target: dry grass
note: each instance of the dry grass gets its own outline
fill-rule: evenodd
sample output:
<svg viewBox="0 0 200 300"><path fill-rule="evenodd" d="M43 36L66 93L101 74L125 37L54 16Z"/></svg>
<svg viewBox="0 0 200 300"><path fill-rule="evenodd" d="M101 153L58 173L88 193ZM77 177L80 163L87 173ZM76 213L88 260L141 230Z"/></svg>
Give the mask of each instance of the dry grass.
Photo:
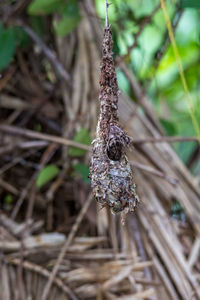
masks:
<svg viewBox="0 0 200 300"><path fill-rule="evenodd" d="M141 202L135 213L128 215L123 227L119 216L113 216L105 209L100 210L94 201L85 206L90 190L89 186L72 172L72 165L77 162L76 158L68 159L66 146L62 146L54 140L39 144L36 136L30 138L36 143L24 145L28 138L24 135L5 133L0 129L2 148L0 171L2 178L0 182L0 194L3 200L7 193L13 194L13 203L3 203L0 219L0 300L41 300L45 287L56 265L57 270L47 299L102 299L137 300L142 299L161 300L200 300L200 263L199 259L200 209L200 192L193 178L168 143L150 144L139 144L128 154L132 161L158 171L164 175L159 177L143 168L134 168L135 180L137 184L137 189ZM97 18L92 17L95 13L91 1L87 0L80 4L83 18L76 32L64 38L56 40L57 58L71 78L71 86L66 85L64 80L57 81L52 70L48 74L48 68L41 67L41 57L34 53L33 49L28 53L19 53L11 69L6 70L4 83L0 79L0 86L5 92L0 96L0 102L2 123L26 130L30 129L35 131L36 124L41 123L43 133L71 140L77 130L81 127L86 127L94 137L98 111L98 88L100 57L100 48L102 33ZM119 65L129 80L143 114L136 111L134 103L126 95L121 95L119 102L120 121L127 129L129 135L136 139L141 138L162 137L163 133L153 108L136 80L123 62ZM35 187L35 179L40 169L47 163L54 163L62 170L55 180L39 192ZM174 201L179 201L184 208L186 221L172 219L170 210ZM86 165L89 161L89 154L79 160ZM9 97L9 107L5 107L5 96ZM21 267L23 271L21 277L19 273ZM53 232L62 234L50 235ZM165 178L173 178L173 182ZM57 257L61 257L58 265Z"/></svg>

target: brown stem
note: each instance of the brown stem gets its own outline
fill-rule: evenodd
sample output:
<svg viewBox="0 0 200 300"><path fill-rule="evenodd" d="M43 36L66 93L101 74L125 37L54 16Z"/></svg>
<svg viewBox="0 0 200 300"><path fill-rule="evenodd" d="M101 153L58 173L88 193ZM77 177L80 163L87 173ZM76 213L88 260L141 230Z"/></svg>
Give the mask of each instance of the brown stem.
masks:
<svg viewBox="0 0 200 300"><path fill-rule="evenodd" d="M148 166L134 161L130 161L131 165L135 167L136 168L143 170L143 171L151 173L151 174L159 177L164 179L169 182L169 183L173 185L177 185L178 181L176 178L174 178L170 177L162 172Z"/></svg>
<svg viewBox="0 0 200 300"><path fill-rule="evenodd" d="M65 69L54 53L40 38L33 30L33 29L19 20L18 20L14 22L14 26L15 25L21 26L34 42L38 45L45 55L53 67L57 72L65 81L70 87L71 85L71 79L69 74Z"/></svg>
<svg viewBox="0 0 200 300"><path fill-rule="evenodd" d="M0 127L0 131L5 132L9 134L20 135L29 138L33 139L37 139L45 141L54 142L63 145L68 146L72 146L89 151L91 151L91 147L86 145L69 140L62 137L41 133L26 129L24 129L13 126L1 124ZM197 137L184 137L176 136L174 137L159 137L157 138L153 137L137 139L133 139L131 143L133 145L138 145L146 143L161 143L168 142L166 143L181 142L195 142L199 143L199 141ZM10 146L9 149L10 151Z"/></svg>
<svg viewBox="0 0 200 300"><path fill-rule="evenodd" d="M50 277L51 273L46 269L37 264L27 261L24 261L23 264L23 268L26 270L33 272L42 276L43 277L48 279ZM69 299L75 300L79 300L78 299L71 289L64 283L63 282L60 278L56 277L55 277L53 281L53 283L63 291L63 293L67 294L69 297ZM20 263L20 259L16 258L13 259L7 262L11 265L18 266Z"/></svg>
<svg viewBox="0 0 200 300"><path fill-rule="evenodd" d="M43 295L42 296L42 300L46 300L49 294L50 289L57 273L60 265L62 262L66 252L69 248L69 247L73 240L82 221L84 216L88 209L93 199L93 196L90 194L87 200L81 210L76 220L76 221L72 227L71 231L59 255L55 265L50 276L48 281L44 289Z"/></svg>
<svg viewBox="0 0 200 300"><path fill-rule="evenodd" d="M37 140L35 141L22 142L16 143L10 143L7 145L0 147L0 155L6 154L14 150L19 149L28 149L39 148L46 147L48 144L48 142L44 141L37 141Z"/></svg>
<svg viewBox="0 0 200 300"><path fill-rule="evenodd" d="M133 139L132 144L135 145L147 143L161 143L168 142L166 143L181 142L198 142L199 144L199 139L196 137L178 137L180 136L170 137L165 136L163 137L150 137L138 139Z"/></svg>
<svg viewBox="0 0 200 300"><path fill-rule="evenodd" d="M105 0L105 27L108 27L109 26L108 13L108 9L109 5L107 1L108 0Z"/></svg>
<svg viewBox="0 0 200 300"><path fill-rule="evenodd" d="M3 124L0 124L0 131L15 135L20 135L29 138L34 139L38 139L46 141L53 142L67 146L73 146L82 149L86 150L90 150L91 149L89 146L79 143L60 137L47 134L43 133L36 132L32 130L24 129L14 126L7 125Z"/></svg>

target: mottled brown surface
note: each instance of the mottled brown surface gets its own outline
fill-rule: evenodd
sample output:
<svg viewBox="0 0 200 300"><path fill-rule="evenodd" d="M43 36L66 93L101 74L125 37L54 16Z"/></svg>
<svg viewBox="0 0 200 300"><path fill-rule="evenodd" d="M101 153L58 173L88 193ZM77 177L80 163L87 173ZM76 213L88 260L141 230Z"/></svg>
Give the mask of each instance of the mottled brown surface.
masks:
<svg viewBox="0 0 200 300"><path fill-rule="evenodd" d="M101 69L100 82L100 114L97 129L97 136L93 143L93 153L91 163L90 174L95 197L103 206L107 205L112 208L112 211L116 213L125 210L126 212L133 211L138 200L135 190L135 185L133 181L132 172L128 160L125 153L125 149L130 143L130 139L127 135L121 128L118 122L118 117L117 113L118 107L118 99L119 91L112 53L113 42L110 27L104 28L104 33Z"/></svg>

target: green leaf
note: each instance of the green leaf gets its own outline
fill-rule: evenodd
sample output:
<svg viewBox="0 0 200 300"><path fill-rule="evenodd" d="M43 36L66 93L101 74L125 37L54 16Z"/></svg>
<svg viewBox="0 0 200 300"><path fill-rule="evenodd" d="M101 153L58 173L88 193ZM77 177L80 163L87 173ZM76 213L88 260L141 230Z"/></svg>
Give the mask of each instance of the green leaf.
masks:
<svg viewBox="0 0 200 300"><path fill-rule="evenodd" d="M24 30L23 28L16 26L17 27L13 27L14 35L15 33L16 45L18 47L24 47L28 45L30 39L29 38L27 34Z"/></svg>
<svg viewBox="0 0 200 300"><path fill-rule="evenodd" d="M10 194L8 194L6 195L4 200L6 204L11 204L13 201L13 196Z"/></svg>
<svg viewBox="0 0 200 300"><path fill-rule="evenodd" d="M36 185L37 189L39 189L47 183L49 182L57 176L59 172L59 169L54 165L48 165L42 169L39 173L36 181Z"/></svg>
<svg viewBox="0 0 200 300"><path fill-rule="evenodd" d="M42 125L40 123L36 123L34 126L34 130L40 132L42 131Z"/></svg>
<svg viewBox="0 0 200 300"><path fill-rule="evenodd" d="M181 7L184 8L200 8L200 1L198 0L182 0L181 3Z"/></svg>
<svg viewBox="0 0 200 300"><path fill-rule="evenodd" d="M17 26L13 27L5 28L0 24L0 71L7 67L11 61L12 61L16 51L17 47L22 47L26 46L29 40L28 36L26 33L23 28Z"/></svg>
<svg viewBox="0 0 200 300"><path fill-rule="evenodd" d="M73 166L73 167L81 176L84 182L88 184L90 183L90 179L88 178L89 174L89 167L81 163L78 163Z"/></svg>
<svg viewBox="0 0 200 300"><path fill-rule="evenodd" d="M16 49L16 36L14 31L13 28L4 29L0 24L0 71L7 67L12 60L14 56Z"/></svg>
<svg viewBox="0 0 200 300"><path fill-rule="evenodd" d="M76 142L87 145L90 145L91 143L91 139L89 131L85 128L83 128L79 131L77 132L73 140ZM68 152L69 156L74 157L79 157L84 156L87 151L86 150L74 147L69 147L69 151Z"/></svg>
<svg viewBox="0 0 200 300"><path fill-rule="evenodd" d="M30 21L31 26L35 32L39 35L40 38L44 39L45 35L45 21L44 17L40 16L31 15L29 19Z"/></svg>
<svg viewBox="0 0 200 300"><path fill-rule="evenodd" d="M172 212L176 212L183 211L183 208L180 202L178 201L176 201L176 202L172 204L171 209Z"/></svg>
<svg viewBox="0 0 200 300"><path fill-rule="evenodd" d="M80 21L81 17L79 11L78 3L77 0L71 0L67 2L67 3L64 7L60 8L60 12L62 15L62 16L61 20L57 23L54 24L56 33L59 36L64 36L68 34L74 30L76 28Z"/></svg>
<svg viewBox="0 0 200 300"><path fill-rule="evenodd" d="M73 17L78 16L80 15L79 11L78 0L68 0L66 4L65 2L64 5L60 7L59 6L59 11L62 15L75 16Z"/></svg>
<svg viewBox="0 0 200 300"><path fill-rule="evenodd" d="M160 119L160 121L165 130L167 134L167 135L172 136L176 134L177 134L177 130L175 122L168 120L164 119Z"/></svg>
<svg viewBox="0 0 200 300"><path fill-rule="evenodd" d="M114 58L118 55L120 55L120 48L119 48L117 36L118 36L118 32L113 28L113 34L112 32L113 40L113 54Z"/></svg>
<svg viewBox="0 0 200 300"><path fill-rule="evenodd" d="M80 17L76 18L68 16L64 16L55 26L55 30L57 35L62 37L65 36L73 31L78 25L80 21Z"/></svg>
<svg viewBox="0 0 200 300"><path fill-rule="evenodd" d="M28 7L28 13L32 15L44 15L49 14L53 12L58 10L59 6L61 5L63 1L61 0L33 0L29 6Z"/></svg>
<svg viewBox="0 0 200 300"><path fill-rule="evenodd" d="M178 143L178 145L175 149L179 156L185 164L187 163L195 149L196 143L194 142L189 143L187 142L182 142Z"/></svg>
<svg viewBox="0 0 200 300"><path fill-rule="evenodd" d="M129 95L130 95L131 91L130 84L127 78L121 70L117 70L117 78L120 90L121 90L125 93Z"/></svg>

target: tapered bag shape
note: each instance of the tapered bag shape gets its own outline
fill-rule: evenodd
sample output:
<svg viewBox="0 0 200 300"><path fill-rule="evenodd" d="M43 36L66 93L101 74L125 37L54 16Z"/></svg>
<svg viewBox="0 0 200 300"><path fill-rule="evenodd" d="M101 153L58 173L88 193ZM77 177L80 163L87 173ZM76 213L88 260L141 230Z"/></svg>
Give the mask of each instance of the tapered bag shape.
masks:
<svg viewBox="0 0 200 300"><path fill-rule="evenodd" d="M91 183L96 200L103 206L110 206L112 213L134 211L136 205L139 200L135 190L136 186L133 180L133 176L129 161L125 152L131 141L130 137L124 132L119 123L117 111L118 111L118 101L119 91L114 64L112 49L113 44L110 26L109 26L104 29L104 34L102 52L102 58L100 80L100 94L99 98L100 102L100 112L97 127L95 140L93 142L93 149L90 167L90 173Z"/></svg>

